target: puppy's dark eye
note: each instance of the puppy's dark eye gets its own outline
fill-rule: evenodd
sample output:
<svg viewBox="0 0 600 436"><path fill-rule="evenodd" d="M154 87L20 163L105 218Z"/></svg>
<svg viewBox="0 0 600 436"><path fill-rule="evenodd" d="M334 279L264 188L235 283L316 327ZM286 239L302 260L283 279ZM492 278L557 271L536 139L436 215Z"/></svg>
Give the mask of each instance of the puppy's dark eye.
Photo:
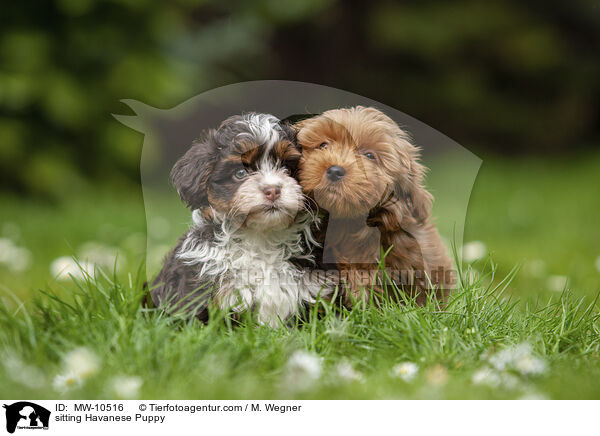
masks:
<svg viewBox="0 0 600 436"><path fill-rule="evenodd" d="M233 177L237 180L243 180L248 174L246 170L242 168L235 171Z"/></svg>
<svg viewBox="0 0 600 436"><path fill-rule="evenodd" d="M375 160L376 158L374 153L370 152L366 152L365 151L364 156L371 160Z"/></svg>
<svg viewBox="0 0 600 436"><path fill-rule="evenodd" d="M284 173L284 174L288 175L290 174L290 170L287 166L283 165L282 167L281 165L281 169Z"/></svg>
<svg viewBox="0 0 600 436"><path fill-rule="evenodd" d="M328 142L324 142L320 144L319 147L320 149L324 149L328 147L329 145L329 143Z"/></svg>

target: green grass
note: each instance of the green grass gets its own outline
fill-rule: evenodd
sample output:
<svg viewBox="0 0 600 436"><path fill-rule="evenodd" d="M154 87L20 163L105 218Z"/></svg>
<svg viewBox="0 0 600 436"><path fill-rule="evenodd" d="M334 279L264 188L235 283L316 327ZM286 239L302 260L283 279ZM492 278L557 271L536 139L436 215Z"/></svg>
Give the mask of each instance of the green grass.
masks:
<svg viewBox="0 0 600 436"><path fill-rule="evenodd" d="M0 266L0 396L4 398L110 398L118 395L113 388L113 377L121 375L141 378L140 397L148 398L518 398L536 396L551 398L600 398L600 324L595 297L600 290L600 273L594 265L600 254L600 236L596 222L600 212L600 199L598 195L600 155L594 154L567 161L528 159L519 161L485 160L471 198L464 239L484 241L496 266L484 259L471 265L478 279L464 283L444 311L433 302L424 307L391 304L342 312L321 302L320 315L296 326L274 329L254 325L249 318L234 328L217 312L207 327L140 308L142 274L138 270L145 247L144 236L146 230L143 201L138 191L110 188L84 189L60 204L47 204L6 194L0 196L0 235L29 250L33 257L29 270L19 272ZM60 256L77 254L89 240L117 248L123 262L116 273L78 280L60 280L50 277L50 262ZM69 352L83 346L97 356L98 369L80 385L64 392L54 390L53 379L64 372ZM546 365L540 375L524 375L514 366L494 373L489 385L474 383L480 370L523 343L531 344L527 359ZM164 207L158 213L167 219L148 224L152 246L168 247L188 224L184 213ZM289 367L289 359L299 349L322 358L322 376L309 384L310 375ZM394 366L402 362L413 362L420 368L412 382L390 374ZM347 362L362 375L362 381L347 381L336 375L339 362ZM563 275L569 278L568 290L562 293L548 289L549 275ZM532 272L529 263L533 260L544 267ZM289 388L289 380L299 380L300 386ZM523 269L510 274L520 264Z"/></svg>
<svg viewBox="0 0 600 436"><path fill-rule="evenodd" d="M519 310L513 300L502 295L511 282L507 279L495 285L489 276L463 286L453 296L444 311L433 301L419 308L410 301L400 304L388 302L378 307L357 307L350 312L322 302L306 322L298 321L296 326L276 329L256 325L249 316L234 326L223 313L214 312L208 325L162 314L156 309L142 309L140 302L144 293L139 281L121 282L100 272L96 278L88 277L76 282L77 290L64 297L52 291L41 293L30 305L13 310L2 308L0 315L0 347L21 363L18 371L10 367L2 372L1 397L48 398L59 395L68 398L113 398L112 381L115 375L137 376L143 380L140 396L155 398L520 398L526 396L541 396L551 398L597 398L600 391L598 355L600 348L600 320L593 302L584 302L565 293L546 304ZM510 378L511 383L487 386L473 383L473 375L488 365L484 357L525 342L532 346L532 358L542 360L549 369L537 375L523 375L512 367L499 373L501 377ZM60 362L66 353L81 346L86 347L99 358L99 371L86 377L83 384L63 393L52 388L51 380L64 371ZM301 370L289 368L287 362L296 350L304 350L322 357L323 374L315 381ZM417 363L419 370L414 380L408 381L392 376L392 367L406 361ZM337 365L345 360L364 377L359 382L338 377ZM40 386L23 386L19 376L32 371L40 374Z"/></svg>

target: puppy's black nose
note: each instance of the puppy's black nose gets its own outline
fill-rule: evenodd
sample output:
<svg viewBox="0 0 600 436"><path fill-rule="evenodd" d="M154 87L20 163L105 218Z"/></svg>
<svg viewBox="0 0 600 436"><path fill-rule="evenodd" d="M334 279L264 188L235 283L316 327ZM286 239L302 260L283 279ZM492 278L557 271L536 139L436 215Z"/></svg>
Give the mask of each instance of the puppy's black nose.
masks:
<svg viewBox="0 0 600 436"><path fill-rule="evenodd" d="M264 196L269 200L274 202L275 201L279 198L281 193L281 189L280 187L272 186L268 186L263 189Z"/></svg>
<svg viewBox="0 0 600 436"><path fill-rule="evenodd" d="M343 178L346 173L345 169L343 167L337 166L332 166L327 169L326 174L328 179L333 182L338 181Z"/></svg>

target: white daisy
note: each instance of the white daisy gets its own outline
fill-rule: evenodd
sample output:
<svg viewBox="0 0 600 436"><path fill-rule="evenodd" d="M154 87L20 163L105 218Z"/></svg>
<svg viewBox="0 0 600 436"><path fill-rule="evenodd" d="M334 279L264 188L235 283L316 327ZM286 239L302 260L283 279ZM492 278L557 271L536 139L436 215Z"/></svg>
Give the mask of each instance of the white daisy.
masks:
<svg viewBox="0 0 600 436"><path fill-rule="evenodd" d="M419 369L418 365L412 362L403 362L394 366L391 371L391 375L402 379L407 382L411 381L415 378L417 374Z"/></svg>
<svg viewBox="0 0 600 436"><path fill-rule="evenodd" d="M301 350L298 350L292 354L286 365L286 383L287 387L297 390L307 388L320 378L322 371L322 359L313 353Z"/></svg>
<svg viewBox="0 0 600 436"><path fill-rule="evenodd" d="M66 372L74 374L80 378L84 379L98 372L100 365L99 358L90 349L83 347L79 347L66 354L64 358L64 364Z"/></svg>
<svg viewBox="0 0 600 436"><path fill-rule="evenodd" d="M31 264L32 256L31 252L25 247L15 247L12 253L11 257L6 263L8 268L13 272L17 273L21 273L29 269Z"/></svg>
<svg viewBox="0 0 600 436"><path fill-rule="evenodd" d="M491 355L488 360L495 370L500 371L508 370L513 360L513 348L506 348L496 353Z"/></svg>
<svg viewBox="0 0 600 436"><path fill-rule="evenodd" d="M31 252L27 248L18 246L10 239L6 238L0 238L0 264L5 266L14 273L21 273L25 271L30 267L32 256Z"/></svg>
<svg viewBox="0 0 600 436"><path fill-rule="evenodd" d="M114 268L116 263L117 268L121 268L125 266L125 260L124 256L120 255L118 248L105 245L99 242L91 241L83 244L78 250L79 255L78 258L89 263L97 265L110 270Z"/></svg>
<svg viewBox="0 0 600 436"><path fill-rule="evenodd" d="M519 378L510 373L495 370L494 368L484 367L474 373L472 377L472 383L478 385L484 385L493 388L497 388L501 387L510 390L517 389L521 384Z"/></svg>
<svg viewBox="0 0 600 436"><path fill-rule="evenodd" d="M521 344L505 348L490 356L488 360L491 365L498 371L502 371L513 368L516 360L525 356L529 356L532 352L532 348L530 344L526 343L521 343Z"/></svg>
<svg viewBox="0 0 600 436"><path fill-rule="evenodd" d="M534 357L530 355L525 355L517 358L514 364L515 369L523 375L540 375L546 372L547 367L546 362L541 359Z"/></svg>
<svg viewBox="0 0 600 436"><path fill-rule="evenodd" d="M346 360L341 361L336 367L336 372L339 378L346 381L358 381L362 382L364 379L363 375L353 367L351 363Z"/></svg>
<svg viewBox="0 0 600 436"><path fill-rule="evenodd" d="M64 373L56 375L53 381L53 387L55 391L61 392L65 392L71 389L80 387L83 382L80 376L76 374L69 372Z"/></svg>
<svg viewBox="0 0 600 436"><path fill-rule="evenodd" d="M448 376L448 371L445 367L440 364L437 364L427 370L425 375L428 382L429 383L436 386L442 386L446 384L448 380L449 374Z"/></svg>
<svg viewBox="0 0 600 436"><path fill-rule="evenodd" d="M498 372L489 367L485 367L476 371L473 375L471 380L473 384L479 385L483 385L495 388L499 386L501 382L500 377Z"/></svg>
<svg viewBox="0 0 600 436"><path fill-rule="evenodd" d="M15 247L15 245L11 239L5 238L0 238L0 264L3 263L7 262L10 258Z"/></svg>
<svg viewBox="0 0 600 436"><path fill-rule="evenodd" d="M522 386L523 384L520 379L520 378L515 375L511 373L510 373L505 372L500 374L501 385L506 389L510 390L514 390Z"/></svg>
<svg viewBox="0 0 600 436"><path fill-rule="evenodd" d="M568 283L568 277L560 275L552 275L548 277L546 284L549 290L556 292L563 292L566 287Z"/></svg>
<svg viewBox="0 0 600 436"><path fill-rule="evenodd" d="M50 269L52 276L59 280L67 280L72 276L78 279L83 279L87 274L94 276L95 264L85 261L77 262L72 257L64 256L56 259L50 264Z"/></svg>
<svg viewBox="0 0 600 436"><path fill-rule="evenodd" d="M479 241L472 241L463 245L462 250L462 258L464 262L471 263L481 259L485 257L487 253L487 247L483 242Z"/></svg>
<svg viewBox="0 0 600 436"><path fill-rule="evenodd" d="M533 391L531 391L526 393L517 400L531 400L535 401L544 400L548 400L548 397L540 393Z"/></svg>
<svg viewBox="0 0 600 436"><path fill-rule="evenodd" d="M545 372L547 367L546 362L539 358L533 356L533 347L528 343L522 343L515 346L506 348L490 356L488 360L491 365L498 371L513 370L517 371L522 375L540 375Z"/></svg>
<svg viewBox="0 0 600 436"><path fill-rule="evenodd" d="M44 375L37 367L26 364L25 362L16 356L14 351L7 351L2 354L2 362L9 378L16 382L26 386L32 389L39 389L46 384L46 379Z"/></svg>
<svg viewBox="0 0 600 436"><path fill-rule="evenodd" d="M139 395L139 391L143 383L142 378L135 376L116 376L111 381L111 388L114 393L118 398L123 399L136 399Z"/></svg>

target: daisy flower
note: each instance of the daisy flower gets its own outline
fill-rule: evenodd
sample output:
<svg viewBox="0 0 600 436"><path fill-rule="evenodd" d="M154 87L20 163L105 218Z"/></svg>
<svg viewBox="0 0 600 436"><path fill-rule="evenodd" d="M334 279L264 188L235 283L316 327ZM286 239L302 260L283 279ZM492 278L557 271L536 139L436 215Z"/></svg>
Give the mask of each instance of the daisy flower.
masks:
<svg viewBox="0 0 600 436"><path fill-rule="evenodd" d="M64 360L64 364L66 373L70 373L84 379L98 372L100 365L98 357L90 350L84 347L78 347L65 355Z"/></svg>
<svg viewBox="0 0 600 436"><path fill-rule="evenodd" d="M71 389L80 387L83 383L81 377L76 374L69 372L65 373L56 375L53 381L53 387L56 391L61 392L65 392Z"/></svg>
<svg viewBox="0 0 600 436"><path fill-rule="evenodd" d="M93 277L95 266L93 263L85 261L78 262L70 256L64 256L56 259L50 264L50 273L58 280L68 280L72 276L76 278L81 279L85 277L86 273Z"/></svg>
<svg viewBox="0 0 600 436"><path fill-rule="evenodd" d="M562 292L566 287L568 283L568 277L560 275L552 275L548 277L546 284L549 290L556 292Z"/></svg>
<svg viewBox="0 0 600 436"><path fill-rule="evenodd" d="M483 242L479 241L473 241L465 244L462 248L462 257L465 262L470 263L481 259L485 257L487 253L487 247Z"/></svg>
<svg viewBox="0 0 600 436"><path fill-rule="evenodd" d="M143 383L142 378L135 376L116 376L111 381L111 388L114 393L118 398L123 399L136 399L139 395L139 391Z"/></svg>
<svg viewBox="0 0 600 436"><path fill-rule="evenodd" d="M411 381L415 378L417 374L419 369L418 365L412 362L403 362L396 365L392 368L392 376L400 378L407 382Z"/></svg>
<svg viewBox="0 0 600 436"><path fill-rule="evenodd" d="M285 386L294 390L301 390L309 387L320 378L322 371L322 359L313 353L305 351L299 350L292 354L286 365Z"/></svg>
<svg viewBox="0 0 600 436"><path fill-rule="evenodd" d="M336 367L336 372L339 378L346 381L360 381L360 382L364 381L363 375L353 367L351 363L346 360L341 361Z"/></svg>

